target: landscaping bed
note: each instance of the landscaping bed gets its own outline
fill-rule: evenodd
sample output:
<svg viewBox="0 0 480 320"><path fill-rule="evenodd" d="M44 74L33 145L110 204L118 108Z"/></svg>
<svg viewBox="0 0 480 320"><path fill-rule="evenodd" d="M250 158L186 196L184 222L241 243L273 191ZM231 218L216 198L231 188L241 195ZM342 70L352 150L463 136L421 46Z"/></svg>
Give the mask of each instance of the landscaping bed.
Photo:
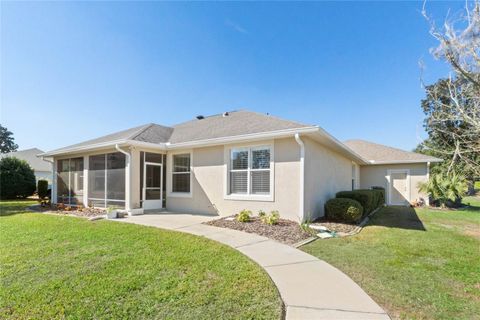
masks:
<svg viewBox="0 0 480 320"><path fill-rule="evenodd" d="M277 223L273 225L264 224L259 217L253 217L247 222L240 222L235 219L235 216L232 216L205 222L205 224L219 227L232 229L256 234L287 244L292 245L312 237L312 234L304 231L298 223L284 219L279 219Z"/></svg>
<svg viewBox="0 0 480 320"><path fill-rule="evenodd" d="M58 214L72 215L82 217L87 217L87 218L99 216L103 216L106 214L105 210L97 208L80 206L76 207L72 206L66 206L61 204L53 205L47 205L43 206L39 204L35 205L29 207L30 210L38 212L52 212Z"/></svg>

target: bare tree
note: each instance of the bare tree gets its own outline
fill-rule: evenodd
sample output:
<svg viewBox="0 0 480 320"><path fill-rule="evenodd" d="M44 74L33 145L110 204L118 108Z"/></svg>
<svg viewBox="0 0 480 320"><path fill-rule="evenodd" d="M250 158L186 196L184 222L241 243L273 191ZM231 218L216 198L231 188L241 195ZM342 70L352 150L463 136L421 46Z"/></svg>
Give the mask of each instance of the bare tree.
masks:
<svg viewBox="0 0 480 320"><path fill-rule="evenodd" d="M422 101L422 106L427 117L424 124L430 137L423 146L448 160L447 173L454 171L458 163L462 164L462 171L466 171L471 178L480 177L480 2L476 0L472 3L466 3L465 12L461 15L445 21L442 27L437 27L432 19L427 15L424 2L422 13L431 26L430 33L439 43L437 47L431 49L431 53L438 59L446 61L451 67L451 72L446 79L442 79L434 85L425 86L428 102Z"/></svg>

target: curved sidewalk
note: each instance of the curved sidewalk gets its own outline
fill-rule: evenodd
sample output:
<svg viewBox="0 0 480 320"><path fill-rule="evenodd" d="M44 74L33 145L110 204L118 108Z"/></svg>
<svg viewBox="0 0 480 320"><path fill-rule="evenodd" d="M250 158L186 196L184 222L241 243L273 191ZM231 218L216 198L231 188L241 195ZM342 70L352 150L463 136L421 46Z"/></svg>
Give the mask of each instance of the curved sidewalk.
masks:
<svg viewBox="0 0 480 320"><path fill-rule="evenodd" d="M352 280L342 272L325 262L302 251L258 235L206 225L201 223L218 217L165 212L128 217L119 221L156 227L199 235L230 246L243 253L264 268L276 285L285 304L286 310L286 319L390 319L383 309L377 304Z"/></svg>

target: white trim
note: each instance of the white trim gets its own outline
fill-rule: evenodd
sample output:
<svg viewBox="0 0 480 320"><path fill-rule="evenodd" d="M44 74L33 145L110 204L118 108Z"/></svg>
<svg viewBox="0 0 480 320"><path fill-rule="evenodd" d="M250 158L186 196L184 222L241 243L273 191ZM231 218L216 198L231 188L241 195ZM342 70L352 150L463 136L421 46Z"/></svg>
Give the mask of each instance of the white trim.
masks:
<svg viewBox="0 0 480 320"><path fill-rule="evenodd" d="M275 187L275 154L274 143L273 139L268 141L262 141L262 143L257 143L253 142L246 144L233 144L224 146L224 199L227 200L252 201L259 201L272 202L274 201ZM270 168L268 169L270 172L270 191L268 195L258 194L250 194L251 190L251 180L250 173L252 172L251 165L251 149L262 148L269 148L270 152ZM247 171L248 181L248 185L247 194L230 194L230 178L231 154L232 150L238 150L243 149L249 150L248 169L238 171Z"/></svg>
<svg viewBox="0 0 480 320"><path fill-rule="evenodd" d="M304 184L305 168L304 170L305 164L305 146L303 142L300 137L299 133L295 133L295 139L298 144L299 144L300 148L300 184L299 205L299 215L300 221L304 221L305 216L304 207L304 200L305 196L304 191Z"/></svg>
<svg viewBox="0 0 480 320"><path fill-rule="evenodd" d="M114 140L106 142L99 143L81 146L77 147L73 147L65 149L55 150L37 155L43 157L49 157L59 155L75 153L92 150L108 148L110 147L115 148L115 145L123 146L128 145L142 147L146 147L157 150L158 149L164 151L166 150L166 143L158 143L160 144L145 142L138 141L132 140L120 139L118 140Z"/></svg>
<svg viewBox="0 0 480 320"><path fill-rule="evenodd" d="M388 191L388 204L391 205L407 205L411 202L411 198L410 177L410 169L388 169L387 171ZM392 183L391 174L394 173L406 173L407 193L406 191L407 201L409 203L392 203L391 199L392 189Z"/></svg>
<svg viewBox="0 0 480 320"><path fill-rule="evenodd" d="M438 159L429 159L427 160L397 160L381 161L369 160L369 165L377 165L390 164L394 164L421 163L437 162L441 162L444 160Z"/></svg>
<svg viewBox="0 0 480 320"><path fill-rule="evenodd" d="M89 187L88 183L89 163L89 156L85 155L83 158L83 168L84 166L83 175L83 192L84 190L83 197L83 203L84 207L88 207L88 193Z"/></svg>
<svg viewBox="0 0 480 320"><path fill-rule="evenodd" d="M193 167L193 150L189 149L190 150L179 150L175 152L171 152L167 154L167 197L189 198L193 198L193 176L194 172ZM172 189L173 167L173 156L179 154L190 154L190 192L173 192Z"/></svg>
<svg viewBox="0 0 480 320"><path fill-rule="evenodd" d="M115 147L116 150L122 153L126 156L125 163L125 209L128 213L129 212L131 208L131 171L132 167L131 162L131 153L127 152L120 148L118 144L116 144ZM107 181L107 179L104 180ZM107 184L106 182L105 185Z"/></svg>
<svg viewBox="0 0 480 320"><path fill-rule="evenodd" d="M151 162L149 162L145 161L145 156L146 152L143 152L144 157L143 166L143 174L142 197L142 206L145 210L156 209L162 209L163 207L163 163ZM146 187L146 169L147 165L155 166L159 166L160 168L160 187ZM148 189L154 189L152 190L160 189L160 199L154 200L153 199L147 200L146 197L146 190ZM149 202L153 205L154 201L160 201L160 207L154 207L156 206L150 207L148 206Z"/></svg>
<svg viewBox="0 0 480 320"><path fill-rule="evenodd" d="M309 127L292 129L277 130L273 131L256 133L232 136L208 139L187 142L177 143L166 143L167 149L175 149L189 147L196 147L223 144L242 143L252 141L265 140L273 138L289 137L293 135L298 132L302 132L306 133L311 132L317 132L319 129L318 125Z"/></svg>

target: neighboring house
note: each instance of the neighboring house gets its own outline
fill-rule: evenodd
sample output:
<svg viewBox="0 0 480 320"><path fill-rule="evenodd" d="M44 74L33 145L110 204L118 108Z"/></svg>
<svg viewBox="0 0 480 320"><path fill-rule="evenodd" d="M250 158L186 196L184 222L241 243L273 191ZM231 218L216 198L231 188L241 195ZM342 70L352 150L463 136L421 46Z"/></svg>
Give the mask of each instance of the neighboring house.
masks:
<svg viewBox="0 0 480 320"><path fill-rule="evenodd" d="M37 155L45 152L37 148L28 149L4 154L0 154L0 158L9 157L15 157L19 159L24 160L30 165L34 171L35 177L36 177L36 181L41 180L47 180L50 186L52 183L52 162L47 161L37 157Z"/></svg>
<svg viewBox="0 0 480 320"><path fill-rule="evenodd" d="M400 200L397 194L390 196L394 190L401 189L402 204L420 197L415 182L427 180L428 174L428 163L440 160L403 151L391 154L394 158L384 163L363 153L363 149L356 151L336 139L319 127L303 124L249 111L235 111L207 117L199 116L195 119L172 127L150 124L133 128L45 153L43 157L54 158L56 177L53 188L53 201L99 207L120 206L133 215L151 209L156 210L164 208L170 211L206 214L233 215L243 209L271 211L278 210L282 217L298 221L315 218L324 215L324 203L339 191L362 187L385 186L392 204ZM423 166L422 171L416 170L416 166Z"/></svg>

